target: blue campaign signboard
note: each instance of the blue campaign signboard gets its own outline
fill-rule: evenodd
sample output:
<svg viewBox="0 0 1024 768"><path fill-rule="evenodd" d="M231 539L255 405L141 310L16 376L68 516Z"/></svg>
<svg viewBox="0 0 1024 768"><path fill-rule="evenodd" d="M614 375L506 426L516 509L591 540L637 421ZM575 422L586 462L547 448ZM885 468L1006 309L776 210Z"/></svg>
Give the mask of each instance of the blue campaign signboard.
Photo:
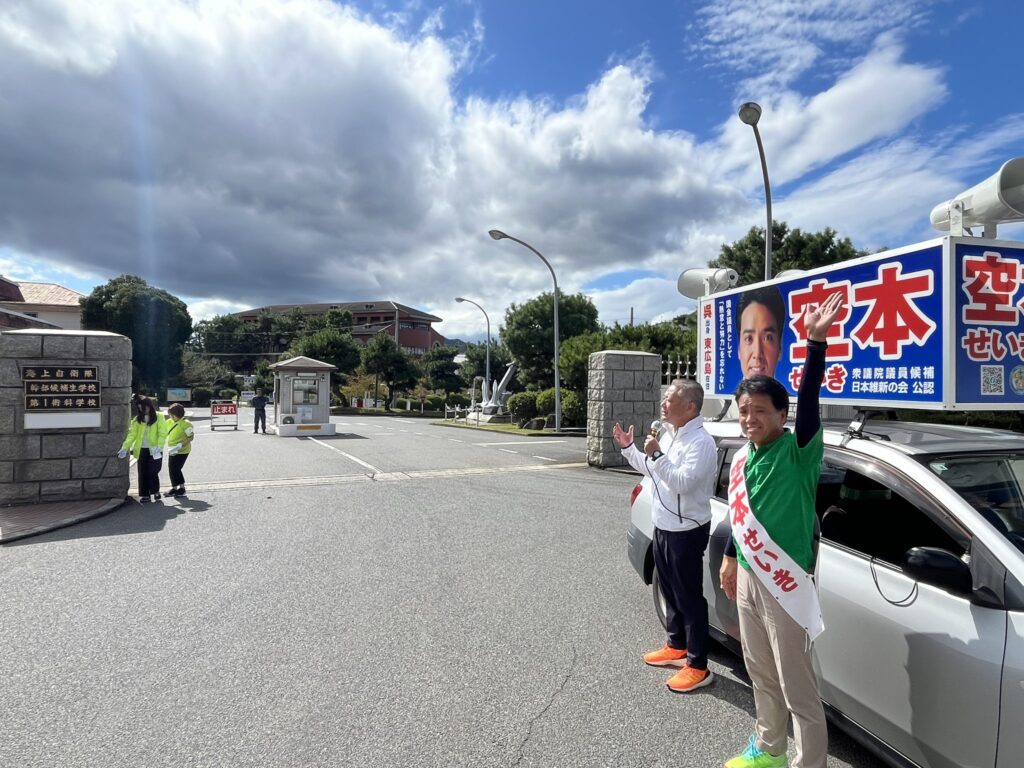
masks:
<svg viewBox="0 0 1024 768"><path fill-rule="evenodd" d="M806 306L817 306L836 291L843 294L845 306L828 337L825 379L821 393L823 401L881 406L943 408L947 394L944 373L943 297L947 288L944 272L944 240L935 240L807 272L791 279L779 279L713 295L699 302L700 381L708 395L731 396L742 377L758 374L772 375L796 394L806 357L806 334L802 320Z"/></svg>
<svg viewBox="0 0 1024 768"><path fill-rule="evenodd" d="M1024 409L1024 244L966 238L951 238L950 248L955 314L954 354L955 358L955 398L958 406L972 406L989 409Z"/></svg>
<svg viewBox="0 0 1024 768"><path fill-rule="evenodd" d="M820 305L830 294L841 292L845 305L829 335L822 401L871 407L979 410L1024 410L1024 244L968 237L946 237L810 271L795 277L778 279L712 295L698 302L700 359L699 380L709 396L730 397L743 377L760 374L773 376L795 395L801 379L806 353L805 308Z"/></svg>

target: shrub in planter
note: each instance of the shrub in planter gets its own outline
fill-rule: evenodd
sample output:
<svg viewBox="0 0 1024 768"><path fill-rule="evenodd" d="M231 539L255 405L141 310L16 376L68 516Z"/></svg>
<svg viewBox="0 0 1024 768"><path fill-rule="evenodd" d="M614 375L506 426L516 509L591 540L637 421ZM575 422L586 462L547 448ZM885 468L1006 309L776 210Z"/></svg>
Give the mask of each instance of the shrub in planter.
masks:
<svg viewBox="0 0 1024 768"><path fill-rule="evenodd" d="M537 397L535 392L522 392L511 395L507 402L507 408L513 420L516 424L521 424L537 415Z"/></svg>
<svg viewBox="0 0 1024 768"><path fill-rule="evenodd" d="M238 391L234 389L228 388L224 388L218 391L218 398L222 400L232 400L238 396Z"/></svg>
<svg viewBox="0 0 1024 768"><path fill-rule="evenodd" d="M579 427L586 426L586 398L576 391L567 391L563 390L561 393L562 407L562 427Z"/></svg>
<svg viewBox="0 0 1024 768"><path fill-rule="evenodd" d="M546 416L554 413L555 407L555 391L553 387L539 392L536 396L536 401L537 415L542 416Z"/></svg>

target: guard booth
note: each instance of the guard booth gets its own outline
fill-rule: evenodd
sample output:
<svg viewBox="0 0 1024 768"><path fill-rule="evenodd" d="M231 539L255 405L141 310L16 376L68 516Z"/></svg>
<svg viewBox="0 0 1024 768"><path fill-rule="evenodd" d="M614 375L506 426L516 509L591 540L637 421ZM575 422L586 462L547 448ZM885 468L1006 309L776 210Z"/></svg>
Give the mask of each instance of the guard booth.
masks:
<svg viewBox="0 0 1024 768"><path fill-rule="evenodd" d="M331 372L336 370L336 366L306 357L300 356L268 366L274 374L274 424L270 429L279 436L335 435L335 425L330 422L330 384Z"/></svg>

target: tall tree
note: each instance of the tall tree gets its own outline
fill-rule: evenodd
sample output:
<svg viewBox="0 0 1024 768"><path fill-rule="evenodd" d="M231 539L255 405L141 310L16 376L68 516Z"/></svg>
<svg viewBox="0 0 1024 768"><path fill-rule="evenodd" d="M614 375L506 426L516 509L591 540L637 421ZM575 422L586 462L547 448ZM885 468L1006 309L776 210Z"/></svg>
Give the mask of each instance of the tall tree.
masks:
<svg viewBox="0 0 1024 768"><path fill-rule="evenodd" d="M586 394L588 386L588 367L590 354L611 348L608 344L608 334L603 330L583 334L567 339L560 347L560 372L562 384L566 389Z"/></svg>
<svg viewBox="0 0 1024 768"><path fill-rule="evenodd" d="M514 303L506 310L505 323L499 331L502 340L519 366L519 378L522 383L541 389L552 386L554 374L553 339L553 296L549 291L518 306ZM573 295L560 294L559 307L559 341L583 334L599 330L598 313L590 298L580 293Z"/></svg>
<svg viewBox="0 0 1024 768"><path fill-rule="evenodd" d="M327 327L312 334L300 337L292 346L287 353L289 357L304 356L335 365L340 376L345 377L355 371L361 360L360 347L350 334L331 327Z"/></svg>
<svg viewBox="0 0 1024 768"><path fill-rule="evenodd" d="M385 402L385 410L390 410L395 395L400 391L414 386L419 376L418 368L408 355L399 347L391 336L386 333L378 333L362 350L362 365L365 372L378 375L388 388L388 396Z"/></svg>
<svg viewBox="0 0 1024 768"><path fill-rule="evenodd" d="M867 252L855 248L849 238L838 239L835 231L828 227L820 232L805 232L799 229L790 230L786 223L773 221L772 231L772 274L776 275L783 270L794 269L806 270L865 255ZM723 244L719 257L709 262L710 268L734 268L739 275L741 285L747 285L764 280L765 228L753 227L744 237L731 244Z"/></svg>
<svg viewBox="0 0 1024 768"><path fill-rule="evenodd" d="M472 343L467 345L465 353L466 359L460 367L460 374L466 387L472 387L476 377L484 377L486 372L487 347L486 343ZM491 375L496 382L500 382L512 360L511 354L503 344L491 342L490 351Z"/></svg>
<svg viewBox="0 0 1024 768"><path fill-rule="evenodd" d="M218 382L230 381L232 375L230 370L221 364L219 360L210 356L198 353L187 348L182 351L182 367L181 378L183 382L193 387L212 387Z"/></svg>
<svg viewBox="0 0 1024 768"><path fill-rule="evenodd" d="M300 307L295 307L282 314L273 316L273 321L272 325L274 333L282 337L283 343L290 343L298 339L306 332L307 319Z"/></svg>
<svg viewBox="0 0 1024 768"><path fill-rule="evenodd" d="M629 326L616 325L609 329L607 341L610 349L625 349L657 353L663 356L680 354L693 356L696 349L696 337L676 322L663 322Z"/></svg>
<svg viewBox="0 0 1024 768"><path fill-rule="evenodd" d="M353 398L362 398L370 394L374 393L375 383L375 378L373 374L368 374L360 365L356 370L339 388L344 395L351 400Z"/></svg>
<svg viewBox="0 0 1024 768"><path fill-rule="evenodd" d="M450 347L437 347L428 350L421 360L421 366L426 387L433 390L442 390L446 393L456 392L463 388L463 381L458 370L458 365L454 362L454 358L457 354L457 349Z"/></svg>
<svg viewBox="0 0 1024 768"><path fill-rule="evenodd" d="M95 289L82 302L82 325L84 329L111 331L130 337L133 345L133 385L136 389L155 393L176 380L181 370L181 352L192 331L192 322L185 304L178 298L163 290L149 285L140 276L122 275Z"/></svg>
<svg viewBox="0 0 1024 768"><path fill-rule="evenodd" d="M683 325L674 321L670 322L626 326L616 325L598 332L583 334L569 339L562 345L560 354L562 382L566 388L583 393L587 391L589 355L594 352L611 349L651 352L667 357L695 360L696 335Z"/></svg>
<svg viewBox="0 0 1024 768"><path fill-rule="evenodd" d="M350 332L353 325L353 317L350 311L337 309L330 309L324 314L307 318L305 324L305 333L308 335L328 328L343 332Z"/></svg>

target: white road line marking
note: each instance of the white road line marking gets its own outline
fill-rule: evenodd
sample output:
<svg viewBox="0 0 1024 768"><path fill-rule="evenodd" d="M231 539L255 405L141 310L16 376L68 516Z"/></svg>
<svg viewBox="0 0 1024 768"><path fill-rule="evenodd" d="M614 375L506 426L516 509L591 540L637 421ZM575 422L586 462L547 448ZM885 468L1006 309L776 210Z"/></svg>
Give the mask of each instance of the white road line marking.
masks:
<svg viewBox="0 0 1024 768"><path fill-rule="evenodd" d="M365 474L324 476L300 478L264 479L249 481L202 483L189 483L190 496L205 491L221 491L261 489L283 487L328 485L365 482L398 481L454 477L466 475L476 475L586 468L587 463L575 463L539 465L520 465L508 467L490 467L413 471L376 474L372 476ZM128 493L137 494L137 488L131 487Z"/></svg>
<svg viewBox="0 0 1024 768"><path fill-rule="evenodd" d="M547 444L552 443L564 443L569 442L566 440L528 440L516 441L492 442L474 443L474 445L481 446L519 445Z"/></svg>
<svg viewBox="0 0 1024 768"><path fill-rule="evenodd" d="M508 449L501 448L497 449L502 452L504 452L512 454L519 454L517 453L519 452Z"/></svg>
<svg viewBox="0 0 1024 768"><path fill-rule="evenodd" d="M365 462L333 446L311 437L309 439L315 443L340 454L352 461L368 469L375 474L380 474L381 470L368 463Z"/></svg>
<svg viewBox="0 0 1024 768"><path fill-rule="evenodd" d="M556 461L555 459L541 456L535 456L537 455L531 457L533 458L546 461Z"/></svg>
<svg viewBox="0 0 1024 768"><path fill-rule="evenodd" d="M462 443L465 441L458 439L452 438L448 438L449 441L458 443Z"/></svg>

